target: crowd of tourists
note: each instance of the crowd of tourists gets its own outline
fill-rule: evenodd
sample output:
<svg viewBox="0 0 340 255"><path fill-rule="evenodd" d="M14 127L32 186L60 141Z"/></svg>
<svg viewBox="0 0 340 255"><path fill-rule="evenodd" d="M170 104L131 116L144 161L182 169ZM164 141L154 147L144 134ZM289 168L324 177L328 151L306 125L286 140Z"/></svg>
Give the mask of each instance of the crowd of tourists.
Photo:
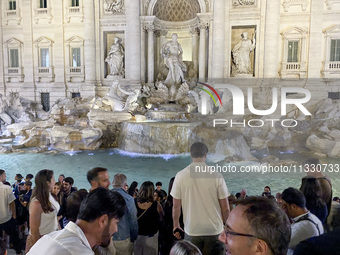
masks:
<svg viewBox="0 0 340 255"><path fill-rule="evenodd" d="M245 188L235 195L230 195L225 180L220 173L194 172L197 167L205 167L208 148L204 143L196 142L190 148L192 163L170 180L168 191L163 191L161 182L144 181L141 185L134 181L129 184L125 174L116 174L111 181L107 168L97 167L87 171L87 180L91 186L90 190L76 188L72 177L60 175L56 181L53 170L44 169L34 174L28 174L25 179L21 174L17 174L13 186L6 181L6 170L0 170L0 255L6 254L10 247L18 254L36 255L41 254L70 254L85 255L89 254L164 255L216 255L220 254L247 255L260 254L265 255L340 254L338 247L340 240L340 198L333 197L331 180L320 171L307 171L300 188L288 187L280 193L272 194L270 186L264 186L263 193L258 196L248 196ZM320 161L314 157L303 162L307 169L320 166Z"/></svg>

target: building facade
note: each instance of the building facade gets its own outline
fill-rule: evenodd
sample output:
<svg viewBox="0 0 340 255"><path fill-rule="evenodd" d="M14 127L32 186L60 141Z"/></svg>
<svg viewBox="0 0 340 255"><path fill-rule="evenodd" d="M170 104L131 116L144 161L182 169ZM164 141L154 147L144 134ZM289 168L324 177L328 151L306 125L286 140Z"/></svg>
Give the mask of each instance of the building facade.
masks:
<svg viewBox="0 0 340 255"><path fill-rule="evenodd" d="M5 95L11 92L18 92L21 97L42 102L46 110L60 98L73 97L85 97L105 94L115 78L119 79L122 85L135 87L145 83L151 85L156 81L164 61L160 54L161 47L174 33L178 33L178 40L183 49L183 59L191 64L198 80L219 82L225 80L231 81L238 77L247 78L250 85L255 86L255 80L263 79L274 80L281 84L296 84L322 92L322 97L340 98L340 0L59 0L1 0L0 9L0 62L0 93ZM250 40L256 45L249 55L251 72L244 75L234 75L233 70L233 49L247 32ZM115 77L110 74L109 66L105 61L115 37L120 37L124 50L124 74ZM262 81L260 86L265 86L267 81Z"/></svg>

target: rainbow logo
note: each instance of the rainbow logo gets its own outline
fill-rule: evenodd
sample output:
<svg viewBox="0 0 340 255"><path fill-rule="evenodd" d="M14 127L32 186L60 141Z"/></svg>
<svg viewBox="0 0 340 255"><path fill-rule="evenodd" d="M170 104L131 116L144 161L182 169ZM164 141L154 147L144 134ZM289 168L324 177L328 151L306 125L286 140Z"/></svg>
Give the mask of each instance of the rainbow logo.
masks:
<svg viewBox="0 0 340 255"><path fill-rule="evenodd" d="M209 88L217 97L218 98L221 105L222 107L222 102L220 97L215 89L211 86L207 84L199 82L196 83L198 83ZM209 91L203 88L197 87L195 87L205 92L210 95L210 96L214 102L215 104L216 107L217 105L217 103L212 93Z"/></svg>

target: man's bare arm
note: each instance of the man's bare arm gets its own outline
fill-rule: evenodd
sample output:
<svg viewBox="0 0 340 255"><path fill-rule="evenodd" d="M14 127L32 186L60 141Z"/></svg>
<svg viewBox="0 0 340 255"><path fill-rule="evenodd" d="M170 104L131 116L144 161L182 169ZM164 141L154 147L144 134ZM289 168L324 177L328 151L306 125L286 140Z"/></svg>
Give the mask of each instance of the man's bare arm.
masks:
<svg viewBox="0 0 340 255"><path fill-rule="evenodd" d="M173 230L174 232L177 228L183 230L180 226L179 220L181 212L181 199L177 199L173 198ZM178 239L180 239L181 238L179 233L178 232L173 235Z"/></svg>
<svg viewBox="0 0 340 255"><path fill-rule="evenodd" d="M12 201L9 205L9 207L12 213L12 216L15 220L16 218L16 212L15 201Z"/></svg>
<svg viewBox="0 0 340 255"><path fill-rule="evenodd" d="M229 203L228 198L223 198L225 199L219 199L219 202L221 210L223 222L226 224L228 216L229 216L230 211L229 207Z"/></svg>

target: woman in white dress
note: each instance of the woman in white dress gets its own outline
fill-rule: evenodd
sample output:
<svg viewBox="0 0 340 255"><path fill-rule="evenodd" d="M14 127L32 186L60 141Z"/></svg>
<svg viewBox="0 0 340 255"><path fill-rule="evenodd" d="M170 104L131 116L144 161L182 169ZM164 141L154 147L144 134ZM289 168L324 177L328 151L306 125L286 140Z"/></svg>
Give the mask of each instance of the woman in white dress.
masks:
<svg viewBox="0 0 340 255"><path fill-rule="evenodd" d="M54 188L55 182L53 171L45 169L38 172L35 178L35 183L36 187L33 193L29 208L30 218L29 216L30 228L29 235L26 242L26 248L25 250L27 254L30 249L42 236L54 231L58 230L57 214L60 208L59 203L55 200L51 194L52 189Z"/></svg>

